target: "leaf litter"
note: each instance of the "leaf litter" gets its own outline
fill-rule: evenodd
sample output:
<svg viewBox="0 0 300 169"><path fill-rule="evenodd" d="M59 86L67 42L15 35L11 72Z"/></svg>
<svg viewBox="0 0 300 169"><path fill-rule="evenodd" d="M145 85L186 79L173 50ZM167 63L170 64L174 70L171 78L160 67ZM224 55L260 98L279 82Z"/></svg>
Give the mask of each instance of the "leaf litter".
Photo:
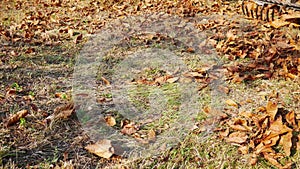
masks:
<svg viewBox="0 0 300 169"><path fill-rule="evenodd" d="M68 103L62 107L57 104L63 102L62 96L53 99L49 93L56 89L44 89L40 86L35 97L25 97L31 85L38 85L27 79L32 79L29 75L23 85L29 88L19 92L15 89L4 90L10 82L22 80L15 77L9 76L8 72L15 71L19 68L26 67L38 67L37 63L33 62L17 61L24 53L26 57L36 56L44 51L39 49L56 48L66 43L74 48L84 42L86 37L94 33L114 18L130 15L142 14L144 12L162 11L184 17L196 17L200 12L204 15L223 14L232 15L238 13L239 2L233 5L226 1L183 1L144 1L89 1L89 3L77 2L68 3L60 1L36 1L36 3L19 0L14 3L7 1L2 1L4 13L0 27L1 42L5 42L1 49L0 66L5 74L0 75L4 87L1 86L0 101L5 107L0 109L8 115L5 119L1 113L0 120L8 129L1 129L2 133L12 132L1 141L1 145L13 143L22 150L27 151L24 144L28 143L29 150L39 152L54 148L36 140L34 136L25 140L26 128L19 129L14 126L21 118L25 118L28 125L41 130L45 130L47 134L54 137L46 137L41 133L35 132L31 134L60 145L58 151L68 154L67 144L70 148L75 144L82 144L88 142L76 133L69 135L67 131L74 130L78 124L71 119L75 109ZM284 21L275 21L268 23L254 19L245 23L242 21L230 22L222 17L203 23L195 24L199 30L210 30L214 33L209 39L221 55L225 56L230 62L226 65L228 81L241 83L255 80L282 77L289 81L297 80L300 71L299 62L299 33L295 32L293 27L297 27L297 16L285 16ZM299 116L297 111L288 111L278 107L277 103L271 101L254 112L241 112L233 119L223 112L218 112L220 116L218 120L228 127L220 132L220 137L231 143L240 146L239 150L244 154L252 153L250 163L254 165L259 162L258 158L262 156L277 168L288 168L292 165L289 161L284 164L279 163L280 159L293 155L294 149L299 150L299 140L298 130ZM124 134L128 134L139 139L144 137L143 141L147 143L155 140L157 132L153 129L137 135L140 126L132 122L119 121L110 115L106 119L107 124L112 127L121 126ZM198 89L202 91L213 78L207 78L206 72L199 69L187 72L187 79L180 79L170 76L159 76L151 80L141 79L138 83L150 85L156 84L175 83L179 80L187 80L192 77L199 82L206 82ZM110 141L91 143L88 150L105 158L113 158ZM239 99L230 99L225 102L234 108L239 108ZM56 120L50 131L42 120ZM57 143L65 134L67 138L77 137L77 141L67 139L64 143ZM24 158L24 164L34 166L34 160ZM9 108L20 106L16 114L9 113ZM220 87L225 93L229 93L231 89L226 87ZM68 153L78 153L81 145L77 145L77 149ZM15 12L16 17L10 17L12 8ZM103 77L104 83L109 86L110 82ZM109 102L109 99L105 98L98 102ZM33 154L38 160L42 155L38 154ZM25 7L34 7L32 11L28 11ZM300 96L294 95L293 99L297 100ZM194 52L189 47L186 52ZM282 151L278 152L278 147L282 146ZM27 111L28 104L32 111ZM72 51L65 55L73 55ZM206 110L207 113L215 110ZM78 154L81 158L82 151ZM51 94L61 93L58 91ZM16 139L11 142L11 138ZM39 150L39 146L44 148ZM43 82L47 85L51 84Z"/></svg>

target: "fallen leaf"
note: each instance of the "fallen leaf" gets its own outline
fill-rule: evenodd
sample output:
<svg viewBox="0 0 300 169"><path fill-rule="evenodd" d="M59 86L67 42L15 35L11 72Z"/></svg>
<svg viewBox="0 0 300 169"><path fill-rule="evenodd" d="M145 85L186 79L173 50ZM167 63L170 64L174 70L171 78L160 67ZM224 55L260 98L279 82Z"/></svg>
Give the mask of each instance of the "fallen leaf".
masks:
<svg viewBox="0 0 300 169"><path fill-rule="evenodd" d="M295 116L295 112L294 111L290 111L290 112L286 114L285 118L286 120L289 124L290 125L296 128L297 126L296 121L294 120L296 120Z"/></svg>
<svg viewBox="0 0 300 169"><path fill-rule="evenodd" d="M229 99L225 101L227 105L232 106L238 108L238 104L234 101L230 99Z"/></svg>
<svg viewBox="0 0 300 169"><path fill-rule="evenodd" d="M121 133L125 134L130 135L134 133L138 130L138 126L131 122L131 123L124 125L123 129L122 127Z"/></svg>
<svg viewBox="0 0 300 169"><path fill-rule="evenodd" d="M241 132L234 132L230 134L225 140L230 143L236 143L241 144L246 142L248 138L249 137L245 134L247 133Z"/></svg>
<svg viewBox="0 0 300 169"><path fill-rule="evenodd" d="M268 115L270 115L271 119L274 120L278 110L277 103L275 102L269 101L266 106L266 110Z"/></svg>
<svg viewBox="0 0 300 169"><path fill-rule="evenodd" d="M264 158L267 160L273 165L279 168L282 168L283 167L274 157L273 153L263 153Z"/></svg>
<svg viewBox="0 0 300 169"><path fill-rule="evenodd" d="M102 77L101 76L101 80L106 84L104 85L110 85L110 83L106 78Z"/></svg>
<svg viewBox="0 0 300 169"><path fill-rule="evenodd" d="M277 20L270 22L270 26L271 26L277 29L279 28L290 24L290 22L288 22L281 20Z"/></svg>
<svg viewBox="0 0 300 169"><path fill-rule="evenodd" d="M20 121L20 119L25 117L28 113L28 110L22 110L18 112L17 113L12 115L13 116L9 117L5 124L6 127L10 126Z"/></svg>
<svg viewBox="0 0 300 169"><path fill-rule="evenodd" d="M152 129L148 132L147 136L148 134L148 140L151 141L155 141L156 137L156 134L154 130Z"/></svg>
<svg viewBox="0 0 300 169"><path fill-rule="evenodd" d="M179 77L175 77L167 79L167 82L170 83L174 83L179 80Z"/></svg>
<svg viewBox="0 0 300 169"><path fill-rule="evenodd" d="M255 148L255 149L254 153L258 155L263 152L274 152L274 149L273 151L272 146L276 145L277 141L281 138L278 136L274 136L276 137L273 137L269 139L264 139L264 141L260 142Z"/></svg>
<svg viewBox="0 0 300 169"><path fill-rule="evenodd" d="M155 83L162 84L164 84L167 80L167 76L160 76L162 77L155 78Z"/></svg>
<svg viewBox="0 0 300 169"><path fill-rule="evenodd" d="M286 156L290 156L291 152L292 142L292 136L293 136L292 132L288 132L288 133L282 136L279 144L283 146L284 152Z"/></svg>
<svg viewBox="0 0 300 169"><path fill-rule="evenodd" d="M279 116L276 121L270 124L270 128L268 129L273 133L271 134L276 134L278 135L283 134L287 132L292 132L293 130L288 127L287 126L283 124L282 119L282 118L283 117Z"/></svg>
<svg viewBox="0 0 300 169"><path fill-rule="evenodd" d="M106 116L105 119L106 122L108 126L112 126L116 125L116 121L114 117L110 116Z"/></svg>
<svg viewBox="0 0 300 169"><path fill-rule="evenodd" d="M221 135L219 136L226 137L228 136L230 131L228 127L225 131L221 131L219 134Z"/></svg>
<svg viewBox="0 0 300 169"><path fill-rule="evenodd" d="M96 144L91 144L86 146L85 149L94 154L95 154L100 157L107 158L107 159L111 157L114 153L114 147L112 145L110 140L109 140L103 139L105 140L100 140L95 143Z"/></svg>
<svg viewBox="0 0 300 169"><path fill-rule="evenodd" d="M10 97L11 96L16 95L17 91L16 89L9 89L6 93L6 97Z"/></svg>
<svg viewBox="0 0 300 169"><path fill-rule="evenodd" d="M249 161L249 162L252 166L257 164L258 160L256 156L252 157L251 157Z"/></svg>
<svg viewBox="0 0 300 169"><path fill-rule="evenodd" d="M54 111L55 117L53 118L58 119L66 119L70 116L75 112L74 109L74 104L72 103L68 103L70 104L62 105L61 105L55 108Z"/></svg>
<svg viewBox="0 0 300 169"><path fill-rule="evenodd" d="M83 37L82 33L81 35L80 33L74 40L75 45L76 44L80 42L78 41L81 41Z"/></svg>
<svg viewBox="0 0 300 169"><path fill-rule="evenodd" d="M249 147L247 146L242 146L237 149L244 155L248 154L249 152Z"/></svg>

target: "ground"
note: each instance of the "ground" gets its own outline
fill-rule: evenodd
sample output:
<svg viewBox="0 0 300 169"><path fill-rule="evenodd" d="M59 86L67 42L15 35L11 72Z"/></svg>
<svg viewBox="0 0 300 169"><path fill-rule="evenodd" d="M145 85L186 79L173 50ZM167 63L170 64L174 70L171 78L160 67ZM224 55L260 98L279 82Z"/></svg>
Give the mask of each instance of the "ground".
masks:
<svg viewBox="0 0 300 169"><path fill-rule="evenodd" d="M0 83L0 167L5 168L183 168L286 168L300 168L299 137L300 99L299 74L300 70L299 49L299 28L296 17L290 22L270 22L245 16L241 9L241 1L216 1L194 0L175 1L139 0L116 1L110 0L29 1L20 0L14 1L0 1L1 10L0 35ZM86 52L96 51L94 43L101 45L114 45L103 57L97 68L95 78L97 108L103 111L107 124L124 134L143 142L159 141L159 135L170 130L170 125L177 119L192 119L188 123L192 129L183 130L185 125L174 127L185 134L183 139L167 149L158 153L154 150L150 156L142 155L136 159L123 158L115 154L106 158L100 157L86 149L86 145L93 145L96 141L84 129L81 110L85 110L79 98L84 97L87 93L78 93L73 83L84 75L79 63L80 58ZM152 116L147 114L139 124L132 119L125 119L119 112L112 109L118 99L112 95L111 83L118 84L128 79L135 86L128 91L128 97L131 103L142 110L148 110L153 104L158 106L162 102L149 99L151 92L158 89L167 96L165 106L167 111L161 119L151 121ZM137 65L143 67L140 72L131 74L122 72L115 77L114 66L130 57L138 58L138 51L151 51L142 53L152 59L153 48L163 51L171 51L176 54L176 62L187 65L182 72L176 69L162 70L160 63L142 62ZM191 98L180 99L178 93L182 92L178 87L179 82L184 84L192 82L195 86L198 106L195 112L186 112L184 117L178 115L180 103ZM154 30L168 33L153 33L141 30L141 22L147 30L152 25ZM106 31L116 35L108 42L106 37L98 37ZM130 34L129 28L141 31L136 34ZM116 46L113 40L119 36L121 40ZM128 69L126 63L120 70ZM92 63L100 61L92 57ZM127 31L125 39L122 31ZM95 42L90 41L96 35ZM183 77L177 78L181 72Z"/></svg>

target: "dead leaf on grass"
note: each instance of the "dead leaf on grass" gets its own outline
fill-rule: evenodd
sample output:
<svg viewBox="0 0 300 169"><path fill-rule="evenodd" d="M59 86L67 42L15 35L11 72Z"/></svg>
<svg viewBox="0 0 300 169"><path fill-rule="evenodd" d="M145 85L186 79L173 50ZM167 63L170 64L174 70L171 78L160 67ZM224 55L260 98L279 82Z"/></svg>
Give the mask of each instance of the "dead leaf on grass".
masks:
<svg viewBox="0 0 300 169"><path fill-rule="evenodd" d="M230 143L236 143L241 144L246 142L248 138L249 137L245 134L247 133L241 132L235 132L231 133L228 137L227 139L226 137L226 141Z"/></svg>
<svg viewBox="0 0 300 169"><path fill-rule="evenodd" d="M286 120L289 124L290 125L296 128L297 128L296 120L295 116L295 112L294 111L290 111L290 112L286 114L285 118Z"/></svg>
<svg viewBox="0 0 300 169"><path fill-rule="evenodd" d="M291 152L292 144L292 138L293 136L292 132L288 132L288 133L282 136L279 144L283 146L284 152L286 156L290 156Z"/></svg>
<svg viewBox="0 0 300 169"><path fill-rule="evenodd" d="M267 103L266 110L268 115L270 115L271 119L274 120L277 113L278 109L277 103L272 101L270 101Z"/></svg>
<svg viewBox="0 0 300 169"><path fill-rule="evenodd" d="M274 153L263 153L263 157L267 160L273 165L281 169L284 167L275 159L275 157Z"/></svg>
<svg viewBox="0 0 300 169"><path fill-rule="evenodd" d="M110 140L109 140L103 139L105 140L100 140L95 143L96 144L91 144L86 146L85 149L94 154L95 154L100 157L107 158L107 159L111 157L114 153L114 147L112 145Z"/></svg>
<svg viewBox="0 0 300 169"><path fill-rule="evenodd" d="M106 85L110 85L110 83L105 77L101 77L101 79L105 84Z"/></svg>
<svg viewBox="0 0 300 169"><path fill-rule="evenodd" d="M168 81L166 82L170 83L174 83L179 80L179 77L173 77L166 80Z"/></svg>
<svg viewBox="0 0 300 169"><path fill-rule="evenodd" d="M278 135L283 134L287 132L292 132L293 130L285 125L284 125L282 121L282 117L280 115L274 122L270 124L270 128L269 129L273 134L277 134Z"/></svg>
<svg viewBox="0 0 300 169"><path fill-rule="evenodd" d="M74 43L77 44L82 40L83 36L84 35L80 34L74 39Z"/></svg>
<svg viewBox="0 0 300 169"><path fill-rule="evenodd" d="M238 108L238 104L234 101L230 99L228 99L227 101L226 99L226 104L230 106L232 106Z"/></svg>
<svg viewBox="0 0 300 169"><path fill-rule="evenodd" d="M148 135L148 140L151 141L155 141L156 137L156 134L154 130L153 129L149 130L149 131L147 135Z"/></svg>
<svg viewBox="0 0 300 169"><path fill-rule="evenodd" d="M17 91L16 89L9 89L6 93L6 97L8 97L16 95Z"/></svg>
<svg viewBox="0 0 300 169"><path fill-rule="evenodd" d="M271 26L277 29L281 27L283 27L290 24L290 22L288 22L281 20L276 20L271 22L270 21L270 26Z"/></svg>
<svg viewBox="0 0 300 169"><path fill-rule="evenodd" d="M131 122L131 123L124 125L124 126L121 131L121 133L125 134L130 135L134 133L138 130L138 126L136 125L134 124L136 123Z"/></svg>
<svg viewBox="0 0 300 169"><path fill-rule="evenodd" d="M252 127L249 127L246 120L238 118L236 119L232 122L229 122L229 124L230 128L231 128L237 131L251 131L252 129Z"/></svg>
<svg viewBox="0 0 300 169"><path fill-rule="evenodd" d="M247 146L242 146L237 149L244 155L248 154L249 152L249 147Z"/></svg>
<svg viewBox="0 0 300 169"><path fill-rule="evenodd" d="M22 110L20 111L8 118L8 119L5 124L6 127L10 126L20 121L20 119L25 117L28 113L28 110Z"/></svg>
<svg viewBox="0 0 300 169"><path fill-rule="evenodd" d="M115 126L116 125L116 121L114 117L110 116L106 116L108 117L105 117L105 120L108 126Z"/></svg>
<svg viewBox="0 0 300 169"><path fill-rule="evenodd" d="M74 105L73 103L69 103L69 104L59 106L54 109L55 119L66 119L70 116L75 112L74 109Z"/></svg>

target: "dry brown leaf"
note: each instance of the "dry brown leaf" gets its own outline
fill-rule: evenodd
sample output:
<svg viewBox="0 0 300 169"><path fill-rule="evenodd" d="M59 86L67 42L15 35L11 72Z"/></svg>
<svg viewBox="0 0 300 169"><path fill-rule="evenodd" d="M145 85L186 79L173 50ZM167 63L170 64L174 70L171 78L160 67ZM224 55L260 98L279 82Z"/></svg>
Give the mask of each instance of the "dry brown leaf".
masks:
<svg viewBox="0 0 300 169"><path fill-rule="evenodd" d="M179 77L175 77L167 79L167 82L170 83L174 83L179 80Z"/></svg>
<svg viewBox="0 0 300 169"><path fill-rule="evenodd" d="M160 76L162 77L155 78L155 83L164 84L167 80L167 76Z"/></svg>
<svg viewBox="0 0 300 169"><path fill-rule="evenodd" d="M255 154L259 155L260 153L265 152L274 152L274 149L273 151L272 146L276 145L277 141L281 138L278 136L276 136L269 139L266 139L258 144L255 148Z"/></svg>
<svg viewBox="0 0 300 169"><path fill-rule="evenodd" d="M286 120L289 124L290 125L296 128L297 126L296 122L295 113L294 111L290 111L290 112L286 114L285 118Z"/></svg>
<svg viewBox="0 0 300 169"><path fill-rule="evenodd" d="M22 110L20 111L15 114L14 114L10 117L8 119L5 124L6 127L10 126L18 122L18 120L19 122L21 118L23 118L28 114L28 110Z"/></svg>
<svg viewBox="0 0 300 169"><path fill-rule="evenodd" d="M271 22L270 21L270 26L271 26L277 29L281 27L283 27L290 24L290 22L288 22L281 20L276 20Z"/></svg>
<svg viewBox="0 0 300 169"><path fill-rule="evenodd" d="M66 119L70 116L75 112L74 109L74 105L73 103L69 103L69 104L59 106L54 109L55 119Z"/></svg>
<svg viewBox="0 0 300 169"><path fill-rule="evenodd" d="M197 72L187 72L189 73L185 74L185 77L193 77L198 78L202 78L205 76L201 73Z"/></svg>
<svg viewBox="0 0 300 169"><path fill-rule="evenodd" d="M17 92L16 89L9 89L6 93L6 97L10 97L11 96L16 95Z"/></svg>
<svg viewBox="0 0 300 169"><path fill-rule="evenodd" d="M283 168L283 166L274 158L274 154L272 153L263 153L264 158L267 160L273 165L279 168Z"/></svg>
<svg viewBox="0 0 300 169"><path fill-rule="evenodd" d="M299 151L300 151L300 135L298 135L297 138L297 140L299 140L296 144L296 150Z"/></svg>
<svg viewBox="0 0 300 169"><path fill-rule="evenodd" d="M121 131L121 133L125 134L130 135L134 133L138 130L138 126L131 122L131 123L125 125Z"/></svg>
<svg viewBox="0 0 300 169"><path fill-rule="evenodd" d="M258 160L256 156L252 157L251 157L249 161L249 162L252 166L257 164Z"/></svg>
<svg viewBox="0 0 300 169"><path fill-rule="evenodd" d="M248 154L249 152L249 147L247 146L242 146L237 149L244 155Z"/></svg>
<svg viewBox="0 0 300 169"><path fill-rule="evenodd" d="M252 131L252 127L249 127L246 120L238 118L234 120L233 124L229 123L229 125L232 129L240 131Z"/></svg>
<svg viewBox="0 0 300 169"><path fill-rule="evenodd" d="M151 141L155 141L156 137L156 134L154 130L152 129L148 132L147 136L148 134L148 140Z"/></svg>
<svg viewBox="0 0 300 169"><path fill-rule="evenodd" d="M272 134L276 134L278 135L283 134L287 132L292 132L293 130L288 127L287 126L283 124L282 119L282 118L280 115L277 119L277 120L270 124L270 126L269 130L270 130Z"/></svg>
<svg viewBox="0 0 300 169"><path fill-rule="evenodd" d="M263 125L269 120L267 120L269 115L265 114L258 114L260 115L256 115L252 117L254 123L258 128L262 128L266 126Z"/></svg>
<svg viewBox="0 0 300 169"><path fill-rule="evenodd" d="M101 76L101 80L106 84L104 85L110 85L110 83L106 78L102 77Z"/></svg>
<svg viewBox="0 0 300 169"><path fill-rule="evenodd" d="M114 117L110 116L106 116L105 119L106 122L108 126L115 126L116 125L116 121Z"/></svg>
<svg viewBox="0 0 300 169"><path fill-rule="evenodd" d="M267 103L266 110L268 115L270 115L271 119L274 120L278 110L277 103L275 102L270 101Z"/></svg>
<svg viewBox="0 0 300 169"><path fill-rule="evenodd" d="M291 152L292 144L292 136L293 136L292 132L288 132L288 133L282 136L279 144L283 146L284 152L286 156L290 156Z"/></svg>
<svg viewBox="0 0 300 169"><path fill-rule="evenodd" d="M234 101L230 99L229 99L225 101L227 105L236 107L237 108L238 108L238 104Z"/></svg>
<svg viewBox="0 0 300 169"><path fill-rule="evenodd" d="M287 76L288 77L291 79L295 79L299 77L298 76L294 74L290 73L288 73Z"/></svg>
<svg viewBox="0 0 300 169"><path fill-rule="evenodd" d="M221 135L219 136L226 137L228 136L230 131L228 127L225 131L221 131L219 134Z"/></svg>
<svg viewBox="0 0 300 169"><path fill-rule="evenodd" d="M114 147L112 145L110 140L109 140L103 139L105 140L100 140L95 143L96 144L91 144L86 146L85 149L94 154L95 154L100 157L107 158L107 159L111 157L114 153Z"/></svg>
<svg viewBox="0 0 300 169"><path fill-rule="evenodd" d="M245 134L247 133L238 132L234 132L230 134L225 140L230 143L236 143L241 144L246 142L248 138L249 137Z"/></svg>
<svg viewBox="0 0 300 169"><path fill-rule="evenodd" d="M230 90L228 87L224 86L220 86L219 85L218 90L226 94L227 94L231 91Z"/></svg>

